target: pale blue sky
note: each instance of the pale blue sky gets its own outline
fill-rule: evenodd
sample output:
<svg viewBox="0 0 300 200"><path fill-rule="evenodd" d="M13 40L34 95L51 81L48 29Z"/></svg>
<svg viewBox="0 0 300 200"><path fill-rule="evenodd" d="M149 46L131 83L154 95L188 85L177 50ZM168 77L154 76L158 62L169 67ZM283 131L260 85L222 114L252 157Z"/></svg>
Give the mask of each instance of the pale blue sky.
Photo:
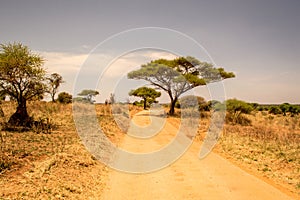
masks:
<svg viewBox="0 0 300 200"><path fill-rule="evenodd" d="M148 1L144 0L134 1L88 1L29 0L23 1L9 0L5 1L0 0L0 43L18 41L27 45L32 49L41 53L47 61L45 65L49 71L55 71L61 73L67 82L60 89L72 92L73 82L80 67L90 51L98 44L112 35L128 29L153 26L173 29L189 35L202 45L209 53L216 64L236 73L237 78L224 81L226 93L228 98L234 97L248 101L264 103L280 103L285 102L300 103L300 96L299 89L300 81L298 77L300 70L300 1L257 0L245 1L212 0L208 1ZM103 98L107 98L107 91L103 92Z"/></svg>

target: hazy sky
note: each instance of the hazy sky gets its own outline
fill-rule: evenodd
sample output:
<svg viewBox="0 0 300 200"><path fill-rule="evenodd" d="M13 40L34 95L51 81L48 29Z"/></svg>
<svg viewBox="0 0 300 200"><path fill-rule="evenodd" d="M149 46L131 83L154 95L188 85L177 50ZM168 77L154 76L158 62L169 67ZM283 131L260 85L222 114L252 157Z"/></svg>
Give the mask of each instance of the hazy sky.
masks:
<svg viewBox="0 0 300 200"><path fill-rule="evenodd" d="M59 72L67 82L62 86L61 91L72 92L76 75L90 52L94 48L101 42L113 35L132 28L151 27L159 27L171 29L184 33L193 38L205 48L216 64L236 73L237 77L224 81L227 98L235 97L243 100L264 103L280 103L285 102L300 103L299 85L300 63L300 1L296 0L292 1L263 0L239 1L216 0L204 1L185 1L181 0L165 1L144 0L132 1L88 1L29 0L23 1L9 0L5 1L0 0L0 43L5 43L17 41L29 46L33 50L39 52L46 60L45 64L49 72ZM130 60L134 65L138 66L149 59L158 57L152 52L143 51L144 60L137 55L135 59L127 59L127 65ZM100 101L108 97L109 91L102 88ZM114 54L108 50L101 56L112 59ZM125 57L114 63L124 63ZM170 56L163 52L162 56Z"/></svg>

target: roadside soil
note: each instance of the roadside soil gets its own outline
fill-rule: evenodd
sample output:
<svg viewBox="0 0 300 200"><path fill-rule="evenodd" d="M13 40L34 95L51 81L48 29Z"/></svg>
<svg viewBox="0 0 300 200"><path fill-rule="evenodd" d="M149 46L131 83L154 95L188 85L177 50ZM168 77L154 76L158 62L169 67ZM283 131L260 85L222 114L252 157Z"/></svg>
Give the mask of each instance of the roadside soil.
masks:
<svg viewBox="0 0 300 200"><path fill-rule="evenodd" d="M200 160L198 156L200 148L200 142L194 142L181 158L162 169L155 172L134 174L109 169L108 179L102 195L102 199L173 199L228 199L232 200L237 199L270 199L274 200L295 199L292 197L262 180L248 173L217 154L212 152L205 158ZM145 153L159 150L172 141L176 134L178 129L169 122L167 120L162 130L156 135L150 138L144 139L135 138L129 135L125 135L119 147L128 151L138 153ZM148 111L142 111L136 115L133 119L135 123L141 126L147 126L150 122ZM147 163L142 164L147 166Z"/></svg>

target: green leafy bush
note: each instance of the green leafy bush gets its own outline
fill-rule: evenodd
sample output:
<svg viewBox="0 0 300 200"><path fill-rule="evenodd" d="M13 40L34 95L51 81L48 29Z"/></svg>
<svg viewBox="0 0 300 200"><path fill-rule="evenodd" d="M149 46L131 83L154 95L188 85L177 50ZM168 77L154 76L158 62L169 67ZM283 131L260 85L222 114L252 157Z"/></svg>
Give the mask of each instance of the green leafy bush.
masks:
<svg viewBox="0 0 300 200"><path fill-rule="evenodd" d="M59 93L57 100L59 103L68 104L68 103L72 103L72 95L65 92L60 92L62 93Z"/></svg>
<svg viewBox="0 0 300 200"><path fill-rule="evenodd" d="M244 114L250 114L253 110L253 106L250 104L246 102L240 100L234 99L230 99L226 101L226 108L228 113L226 117L226 120L231 123L234 124L247 125L251 125L251 120L247 118L248 117Z"/></svg>

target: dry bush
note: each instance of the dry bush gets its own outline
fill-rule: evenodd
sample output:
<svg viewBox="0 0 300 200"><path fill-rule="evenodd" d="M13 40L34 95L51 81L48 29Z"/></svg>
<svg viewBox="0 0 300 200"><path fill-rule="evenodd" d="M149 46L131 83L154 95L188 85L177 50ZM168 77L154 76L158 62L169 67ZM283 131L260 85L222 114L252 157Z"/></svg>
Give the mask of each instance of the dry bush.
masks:
<svg viewBox="0 0 300 200"><path fill-rule="evenodd" d="M226 123L231 123L235 125L236 124L244 126L248 126L251 125L252 121L246 116L248 115L242 114L237 115L237 116L231 113L227 113L226 118Z"/></svg>
<svg viewBox="0 0 300 200"><path fill-rule="evenodd" d="M76 131L72 115L72 105L64 105L56 103L42 102L28 102L28 112L36 119L44 119L49 118L56 127L51 134L37 134L32 131L26 131L21 133L5 131L1 131L0 174L0 187L4 189L1 191L0 198L9 199L83 199L88 196L92 198L98 198L103 188L107 172L107 168L96 160L85 148L82 144ZM96 105L97 116L103 116L99 122L107 134L118 134L114 124L111 121L111 113L110 108ZM15 103L11 102L4 102L3 109L5 115L4 120L8 120L9 116L15 111Z"/></svg>
<svg viewBox="0 0 300 200"><path fill-rule="evenodd" d="M67 105L63 107L56 104L52 104L44 102L28 102L28 112L41 120L34 124L33 130L21 132L12 132L5 130L0 130L1 148L0 157L1 167L0 171L4 172L13 168L15 170L24 166L31 162L44 156L48 156L59 152L63 152L66 145L73 142L76 137L74 134L68 135L75 127L69 123L72 119L71 114L71 107ZM15 107L15 103L11 102L3 102L5 116L3 120L5 122L14 111ZM52 135L36 134L37 133L49 133L51 127L51 132L52 130L54 122L58 124L55 130L53 130ZM50 119L53 120L50 127Z"/></svg>

